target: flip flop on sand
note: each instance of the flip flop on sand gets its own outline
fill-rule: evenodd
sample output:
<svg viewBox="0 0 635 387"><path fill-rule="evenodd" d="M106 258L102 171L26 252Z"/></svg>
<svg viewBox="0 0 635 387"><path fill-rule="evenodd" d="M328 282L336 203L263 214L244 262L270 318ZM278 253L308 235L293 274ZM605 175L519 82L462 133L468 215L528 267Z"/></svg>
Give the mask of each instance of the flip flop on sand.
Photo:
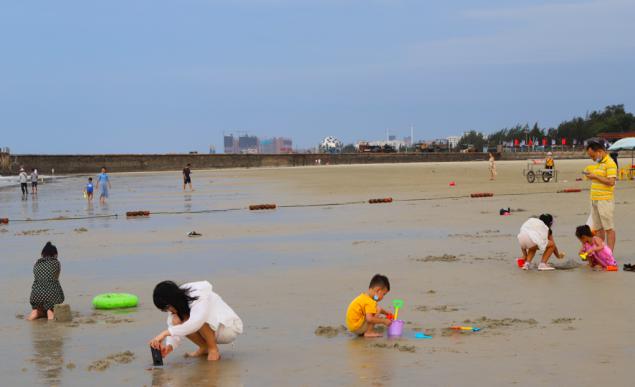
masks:
<svg viewBox="0 0 635 387"><path fill-rule="evenodd" d="M188 237L199 237L203 235L195 231L192 231L187 234Z"/></svg>

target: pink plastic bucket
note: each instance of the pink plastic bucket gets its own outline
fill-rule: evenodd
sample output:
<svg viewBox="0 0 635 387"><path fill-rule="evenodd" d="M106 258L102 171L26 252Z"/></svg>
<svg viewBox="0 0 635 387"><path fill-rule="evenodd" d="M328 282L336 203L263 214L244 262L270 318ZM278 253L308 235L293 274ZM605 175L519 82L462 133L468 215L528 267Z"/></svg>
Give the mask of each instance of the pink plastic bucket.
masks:
<svg viewBox="0 0 635 387"><path fill-rule="evenodd" d="M403 331L404 321L402 320L396 320L391 323L387 330L387 335L390 337L398 337L402 335Z"/></svg>

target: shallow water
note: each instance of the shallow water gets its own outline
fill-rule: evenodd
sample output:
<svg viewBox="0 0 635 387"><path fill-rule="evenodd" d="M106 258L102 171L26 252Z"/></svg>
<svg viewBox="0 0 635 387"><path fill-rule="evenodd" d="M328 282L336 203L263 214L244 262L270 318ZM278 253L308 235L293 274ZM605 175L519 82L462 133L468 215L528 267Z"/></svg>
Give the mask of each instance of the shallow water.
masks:
<svg viewBox="0 0 635 387"><path fill-rule="evenodd" d="M0 227L3 269L0 273L0 340L5 348L0 355L0 371L6 385L223 385L421 385L531 385L536 384L559 385L629 385L628 363L635 351L630 333L635 316L629 297L635 289L633 272L597 273L582 267L548 273L522 272L516 266L518 226L530 215L548 211L556 214L556 239L571 260L578 246L571 233L575 226L586 220L587 193L564 195L554 191L579 183L527 184L522 179L522 163L499 163L499 182L487 182L487 164L460 164L219 171L194 171L195 193L181 193L180 173L111 174L113 189L107 206L89 205L82 199L83 176L42 184L39 196L22 201L16 188L0 190L0 216L17 219L119 214L134 210L177 211L235 208L239 211L195 214L155 215L140 219L113 218L13 223ZM146 342L165 327L165 316L151 304L152 286L166 278L181 282L206 279L245 321L245 332L233 345L221 347L224 360L215 364L180 356L193 347L188 343L167 359L164 369L146 370L152 362ZM366 287L369 279L376 271L389 275L393 289L383 304L387 306L393 298L405 299L406 305L400 316L408 322L402 344L415 346L415 353L371 346L368 341L341 335L330 339L313 335L318 325L340 326L348 302ZM80 313L77 326L43 321L28 323L14 316L27 313L32 265L45 241L51 240L60 248L64 292L73 310ZM434 197L486 191L529 194L480 200L465 199L280 209L260 212L247 211L249 203L330 203L390 196L398 198ZM618 186L618 263L633 259L635 227L623 214L635 211L631 182ZM139 294L140 307L123 313L92 316L92 296L113 290ZM445 327L486 316L490 319L536 319L536 327L517 322L473 334L442 335ZM105 371L87 371L91 363L130 349L136 356L130 363L113 363ZM563 178L573 182L583 162L562 163ZM425 262L417 259L446 254L456 255L455 261ZM498 208L523 208L528 211L500 218ZM414 340L415 329L425 329L434 339ZM192 229L204 234L196 239L185 236ZM457 180L457 189L448 189L447 179ZM552 194L531 195L551 188Z"/></svg>

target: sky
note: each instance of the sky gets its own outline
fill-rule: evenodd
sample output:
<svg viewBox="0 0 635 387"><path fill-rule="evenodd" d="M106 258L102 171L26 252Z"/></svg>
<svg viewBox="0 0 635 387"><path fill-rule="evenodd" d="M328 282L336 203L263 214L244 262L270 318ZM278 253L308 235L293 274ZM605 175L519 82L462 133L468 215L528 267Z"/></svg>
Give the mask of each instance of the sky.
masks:
<svg viewBox="0 0 635 387"><path fill-rule="evenodd" d="M537 123L548 128L566 120L612 104L625 104L627 110L635 112L635 0L540 1L535 0L177 0L137 0L82 1L58 0L54 1L5 1L0 4L0 147L9 146L13 154L38 153L56 154L206 152L211 144L221 151L223 133L247 132L254 135L292 137L297 148L315 147L325 136L332 135L347 143L385 138L386 129L399 137L408 136L413 125L416 139L434 139L476 130L487 133L519 123Z"/></svg>

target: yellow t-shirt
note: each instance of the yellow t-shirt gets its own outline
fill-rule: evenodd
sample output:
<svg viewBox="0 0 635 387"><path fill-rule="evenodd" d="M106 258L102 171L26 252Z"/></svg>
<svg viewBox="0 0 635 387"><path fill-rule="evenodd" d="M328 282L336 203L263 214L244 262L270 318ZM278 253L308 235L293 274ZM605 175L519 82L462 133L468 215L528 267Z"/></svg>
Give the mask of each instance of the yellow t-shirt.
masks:
<svg viewBox="0 0 635 387"><path fill-rule="evenodd" d="M362 327L366 319L366 314L373 314L377 313L377 302L371 298L368 294L362 293L351 302L347 310L346 317L346 322L347 328L351 331L355 331Z"/></svg>
<svg viewBox="0 0 635 387"><path fill-rule="evenodd" d="M545 162L545 166L548 167L552 167L554 166L554 162L553 158L547 158Z"/></svg>
<svg viewBox="0 0 635 387"><path fill-rule="evenodd" d="M614 186L610 186L594 180L592 180L590 195L591 193L591 200L614 200ZM607 154L597 165L593 173L598 176L610 178L617 178L617 167L612 158Z"/></svg>

